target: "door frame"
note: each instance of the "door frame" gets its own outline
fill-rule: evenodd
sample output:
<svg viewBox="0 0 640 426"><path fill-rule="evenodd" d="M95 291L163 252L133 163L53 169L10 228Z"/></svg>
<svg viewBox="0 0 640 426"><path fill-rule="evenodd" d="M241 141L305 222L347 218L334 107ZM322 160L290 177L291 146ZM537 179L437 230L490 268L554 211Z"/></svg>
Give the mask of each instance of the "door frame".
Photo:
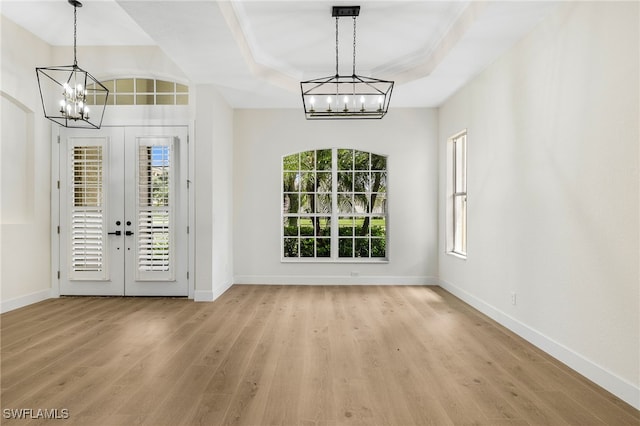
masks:
<svg viewBox="0 0 640 426"><path fill-rule="evenodd" d="M60 265L61 235L61 217L60 213L61 205L61 193L60 189L61 181L61 173L60 166L62 154L60 140L60 127L52 125L51 138L51 223L51 269L50 273L51 281L51 298L60 298L60 273L62 265ZM193 300L195 292L195 279L193 271L195 271L195 201L193 195L195 193L192 187L194 172L194 155L193 132L194 126L190 119L175 124L163 122L162 124L146 123L142 124L132 123L119 125L115 124L102 125L102 127L114 127L118 128L133 127L185 127L187 131L187 188L187 224L189 231L187 235L187 270L188 294L187 298Z"/></svg>

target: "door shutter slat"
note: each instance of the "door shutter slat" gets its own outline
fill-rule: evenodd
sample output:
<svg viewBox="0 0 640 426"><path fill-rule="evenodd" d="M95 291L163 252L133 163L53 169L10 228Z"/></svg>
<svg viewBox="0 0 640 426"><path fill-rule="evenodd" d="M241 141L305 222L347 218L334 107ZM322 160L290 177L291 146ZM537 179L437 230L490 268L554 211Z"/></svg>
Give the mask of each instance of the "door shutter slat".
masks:
<svg viewBox="0 0 640 426"><path fill-rule="evenodd" d="M105 246L104 205L103 146L73 146L71 150L71 203L70 209L71 215L70 239L71 247L71 264L70 279L86 277L86 273L102 273L105 267L104 250Z"/></svg>
<svg viewBox="0 0 640 426"><path fill-rule="evenodd" d="M172 246L173 233L171 200L173 195L171 189L173 184L172 141L169 137L162 140L154 140L149 143L141 143L138 148L137 216L137 256L138 276L142 281L148 278L171 280L172 276L173 259Z"/></svg>

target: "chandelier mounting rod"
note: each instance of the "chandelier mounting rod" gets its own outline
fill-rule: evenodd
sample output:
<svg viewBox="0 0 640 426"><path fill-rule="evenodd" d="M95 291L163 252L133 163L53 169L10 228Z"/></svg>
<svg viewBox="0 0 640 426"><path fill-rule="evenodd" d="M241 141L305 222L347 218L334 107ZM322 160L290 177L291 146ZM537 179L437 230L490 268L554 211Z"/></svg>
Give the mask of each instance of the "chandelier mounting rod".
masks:
<svg viewBox="0 0 640 426"><path fill-rule="evenodd" d="M82 7L82 3L80 1L74 0L68 0L68 3L72 5L74 8L74 45L73 43L74 51L74 66L77 66L77 9L78 7Z"/></svg>
<svg viewBox="0 0 640 426"><path fill-rule="evenodd" d="M335 17L336 27L336 76L340 75L339 74L339 23L339 17L337 16Z"/></svg>
<svg viewBox="0 0 640 426"><path fill-rule="evenodd" d="M355 70L356 56L356 16L354 16L353 19L353 60L352 75L355 76L356 74Z"/></svg>

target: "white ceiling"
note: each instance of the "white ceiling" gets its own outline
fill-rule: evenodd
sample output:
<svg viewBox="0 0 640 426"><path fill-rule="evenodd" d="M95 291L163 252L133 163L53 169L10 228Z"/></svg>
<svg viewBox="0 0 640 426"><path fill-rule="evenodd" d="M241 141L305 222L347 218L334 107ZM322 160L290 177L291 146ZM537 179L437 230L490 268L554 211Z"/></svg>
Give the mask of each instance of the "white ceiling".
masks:
<svg viewBox="0 0 640 426"><path fill-rule="evenodd" d="M439 105L524 36L559 3L544 1L515 1L493 2L461 0L443 1L419 0L358 0L219 1L83 0L83 7L78 9L78 46L123 46L158 45L194 83L215 83L229 103L236 108L300 107L300 80L335 75L335 19L331 15L332 5L361 5L360 15L357 19L356 74L396 81L391 106L415 107ZM73 44L73 8L64 0L1 0L0 13L52 45L69 46ZM340 18L339 23L340 74L350 75L352 66L353 22L352 18Z"/></svg>

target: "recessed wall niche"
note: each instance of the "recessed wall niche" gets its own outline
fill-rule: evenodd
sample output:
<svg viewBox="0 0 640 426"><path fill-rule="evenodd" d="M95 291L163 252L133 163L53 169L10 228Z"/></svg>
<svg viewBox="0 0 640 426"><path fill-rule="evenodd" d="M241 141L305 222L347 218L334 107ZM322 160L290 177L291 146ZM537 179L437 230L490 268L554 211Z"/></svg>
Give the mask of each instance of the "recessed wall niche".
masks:
<svg viewBox="0 0 640 426"><path fill-rule="evenodd" d="M2 224L18 224L31 223L34 215L34 143L33 139L34 113L24 105L4 92L0 92L1 108L1 133L0 156L1 163L0 178L0 216Z"/></svg>

